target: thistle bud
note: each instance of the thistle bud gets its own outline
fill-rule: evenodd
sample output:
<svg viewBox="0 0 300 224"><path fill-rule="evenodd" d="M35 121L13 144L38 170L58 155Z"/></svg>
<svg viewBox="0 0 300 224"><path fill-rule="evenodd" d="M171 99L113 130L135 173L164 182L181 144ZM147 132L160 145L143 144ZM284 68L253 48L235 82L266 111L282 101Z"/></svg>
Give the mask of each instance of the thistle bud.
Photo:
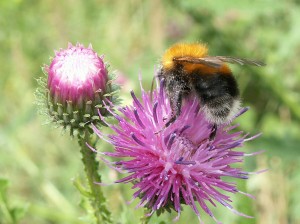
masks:
<svg viewBox="0 0 300 224"><path fill-rule="evenodd" d="M37 92L39 96L43 96L47 114L52 118L50 119L65 128L69 127L73 136L73 130L78 130L83 129L91 123L99 123L98 109L102 115L106 115L107 113L103 106L103 101L106 100L113 101L113 89L112 82L102 56L100 56L93 50L91 45L87 48L80 44L75 45L69 44L68 48L55 52L55 55L50 64L44 66L44 72L47 77L47 81L40 78L39 82L41 87Z"/></svg>

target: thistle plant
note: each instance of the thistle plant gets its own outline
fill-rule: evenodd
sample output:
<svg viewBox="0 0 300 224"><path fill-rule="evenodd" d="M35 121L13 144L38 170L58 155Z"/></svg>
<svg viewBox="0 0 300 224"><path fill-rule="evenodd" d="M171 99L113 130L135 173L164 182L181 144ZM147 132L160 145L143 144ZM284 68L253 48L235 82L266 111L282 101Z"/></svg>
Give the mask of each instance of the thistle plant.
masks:
<svg viewBox="0 0 300 224"><path fill-rule="evenodd" d="M233 208L231 196L235 194L241 194L252 198L253 196L238 189L237 184L229 179L248 179L250 172L245 171L235 164L242 163L246 156L252 156L261 152L247 153L242 151L243 144L259 135L249 137L241 131L234 131L237 125L226 124L219 126L214 139L210 138L212 126L206 119L198 99L192 96L184 102L180 116L166 128L166 123L170 118L172 111L169 100L164 89L164 80L152 93L145 91L141 85L142 96L139 100L131 90L132 105L122 107L116 106L118 100L115 94L117 88L112 83L112 78L108 73L107 66L103 61L103 56L99 56L93 50L91 46L87 48L79 44L75 46L69 44L68 48L56 52L49 65L43 66L46 77L38 80L40 86L36 92L37 100L42 112L48 116L51 122L64 129L70 131L70 135L77 138L80 146L89 189L85 190L78 182L74 182L80 192L89 199L93 212L95 223L112 223L110 213L105 204L105 200L101 187L101 177L98 172L98 162L95 155L100 155L101 160L111 167L121 173L126 173L125 177L116 181L116 183L132 184L135 191L132 198L140 200L137 207L144 207L148 212L142 222L147 223L154 213L173 212L177 213L173 220L178 220L183 209L183 205L188 205L203 224L202 214L206 214L219 223L209 206L223 205L237 215L252 218ZM115 150L108 152L101 152L96 150L96 135L113 146ZM113 130L113 134L106 135L101 126L104 125ZM117 124L112 124L106 119L107 115L115 117ZM242 108L235 117L239 116L246 112L249 108Z"/></svg>
<svg viewBox="0 0 300 224"><path fill-rule="evenodd" d="M211 129L211 124L207 122L197 99L192 97L186 101L182 108L182 112L175 122L166 127L165 124L171 116L170 102L161 83L160 87L151 94L142 89L142 96L140 100L131 91L133 102L131 106L119 107L119 115L108 108L112 104L107 103L107 109L117 120L119 124L113 125L106 121L105 117L100 114L102 120L113 130L114 134L107 135L93 125L93 129L98 136L114 146L114 151L101 153L102 160L121 173L126 173L125 177L115 182L117 183L132 184L135 191L132 198L140 200L137 207L144 207L150 211L146 216L151 216L155 212L159 214L165 211L171 212L173 210L178 214L174 220L178 220L182 211L182 205L188 205L198 217L200 223L203 223L201 217L204 212L212 217L216 222L220 223L216 218L208 205L216 206L220 204L239 215L249 218L251 217L235 210L231 204L231 195L239 193L251 197L252 196L239 190L235 182L229 182L227 177L234 179L248 179L249 173L234 165L244 161L245 156L251 156L258 153L247 154L240 149L246 142L258 136L248 137L240 131L233 131L237 126L225 125L219 127L214 140L209 140ZM248 108L243 108L236 117L246 112ZM114 160L111 162L105 157L109 157Z"/></svg>
<svg viewBox="0 0 300 224"><path fill-rule="evenodd" d="M36 92L37 101L40 106L40 111L48 116L49 121L57 126L69 131L70 135L77 138L80 146L89 189L85 191L76 181L76 185L83 195L88 197L93 209L94 219L96 223L111 223L110 213L105 206L105 199L100 187L96 186L94 182L101 182L101 177L98 172L98 163L93 152L86 146L86 142L90 145L95 146L96 142L91 127L92 124L98 127L102 125L98 115L99 110L103 116L109 115L107 110L103 106L103 101L106 100L117 103L116 90L117 87L112 84L112 76L108 74L107 66L103 60L103 56L100 56L93 50L91 45L87 48L80 44L73 45L69 44L68 48L59 50L51 60L50 65L46 65L42 68L46 76L38 79L39 87Z"/></svg>

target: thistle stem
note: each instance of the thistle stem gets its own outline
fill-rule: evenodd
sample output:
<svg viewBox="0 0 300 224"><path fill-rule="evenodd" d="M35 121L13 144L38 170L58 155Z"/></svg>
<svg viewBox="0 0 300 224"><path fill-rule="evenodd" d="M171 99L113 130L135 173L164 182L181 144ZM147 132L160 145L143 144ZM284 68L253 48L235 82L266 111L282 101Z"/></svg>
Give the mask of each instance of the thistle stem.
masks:
<svg viewBox="0 0 300 224"><path fill-rule="evenodd" d="M102 191L101 186L94 184L101 182L101 177L97 171L99 166L98 162L96 159L96 153L86 146L86 143L93 147L95 146L95 142L91 140L91 135L87 129L86 129L83 137L79 136L78 139L79 144L81 147L82 159L84 166L85 172L87 177L90 193L90 201L91 205L94 210L94 215L97 221L95 223L100 224L112 223L110 213L104 204L106 200Z"/></svg>

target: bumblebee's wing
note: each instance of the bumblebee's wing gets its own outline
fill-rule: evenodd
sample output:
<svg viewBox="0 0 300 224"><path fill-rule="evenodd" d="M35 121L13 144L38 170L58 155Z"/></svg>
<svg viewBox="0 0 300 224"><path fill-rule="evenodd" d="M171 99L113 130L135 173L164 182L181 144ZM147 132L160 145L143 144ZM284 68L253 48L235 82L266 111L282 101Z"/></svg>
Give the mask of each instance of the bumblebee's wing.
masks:
<svg viewBox="0 0 300 224"><path fill-rule="evenodd" d="M255 60L247 59L238 58L227 56L216 56L215 58L219 59L219 60L224 62L236 64L243 65L262 66L263 66L267 65L263 62Z"/></svg>
<svg viewBox="0 0 300 224"><path fill-rule="evenodd" d="M224 63L221 60L215 57L196 58L194 57L184 56L186 57L180 57L172 59L174 60L174 61L190 63L195 64L201 64L216 68L218 68Z"/></svg>
<svg viewBox="0 0 300 224"><path fill-rule="evenodd" d="M200 58L196 58L187 56L185 57L181 57L172 59L175 61L191 63L197 64L201 64L216 68L217 68L221 67L224 62L229 63L237 64L242 65L265 66L265 63L259 61L248 59L244 59L227 56L219 56Z"/></svg>

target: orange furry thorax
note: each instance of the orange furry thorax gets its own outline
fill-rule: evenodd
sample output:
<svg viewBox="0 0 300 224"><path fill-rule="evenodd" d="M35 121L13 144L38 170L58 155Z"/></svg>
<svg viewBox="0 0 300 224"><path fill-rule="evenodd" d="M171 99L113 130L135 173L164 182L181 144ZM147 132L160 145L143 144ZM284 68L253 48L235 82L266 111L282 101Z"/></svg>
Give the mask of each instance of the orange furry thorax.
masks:
<svg viewBox="0 0 300 224"><path fill-rule="evenodd" d="M169 70L175 68L176 62L172 59L176 58L190 56L188 57L201 58L206 57L208 52L208 49L205 44L199 43L188 44L182 43L177 43L166 50L166 51L162 58L162 65L165 70ZM187 74L191 74L194 70L199 70L203 73L207 74L211 74L217 72L221 72L227 74L231 74L231 70L230 69L225 63L219 68L210 67L202 64L191 63L185 62L180 62L183 66L183 68Z"/></svg>

